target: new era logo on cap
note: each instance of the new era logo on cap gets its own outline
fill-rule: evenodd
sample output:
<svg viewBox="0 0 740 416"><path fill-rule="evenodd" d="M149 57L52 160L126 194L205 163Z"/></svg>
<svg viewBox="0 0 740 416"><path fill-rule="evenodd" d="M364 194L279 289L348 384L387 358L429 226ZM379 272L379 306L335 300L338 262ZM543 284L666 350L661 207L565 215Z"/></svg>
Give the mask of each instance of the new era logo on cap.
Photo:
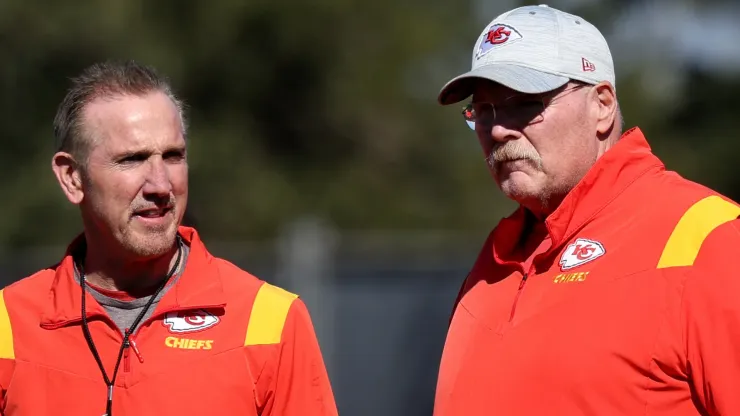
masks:
<svg viewBox="0 0 740 416"><path fill-rule="evenodd" d="M585 58L582 58L582 65L583 71L588 72L592 72L596 70L595 65L591 62Z"/></svg>
<svg viewBox="0 0 740 416"><path fill-rule="evenodd" d="M522 38L521 34L514 28L510 26L502 24L495 24L490 27L488 31L484 33L479 42L479 46L476 53L476 59L479 59L488 53L496 47L511 43Z"/></svg>

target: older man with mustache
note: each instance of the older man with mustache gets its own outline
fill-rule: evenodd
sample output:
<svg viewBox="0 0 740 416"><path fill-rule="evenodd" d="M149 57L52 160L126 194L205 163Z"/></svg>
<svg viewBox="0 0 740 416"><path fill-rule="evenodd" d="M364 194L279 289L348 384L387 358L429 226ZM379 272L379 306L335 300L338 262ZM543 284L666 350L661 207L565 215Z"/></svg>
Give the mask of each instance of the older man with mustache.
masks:
<svg viewBox="0 0 740 416"><path fill-rule="evenodd" d="M653 154L641 130L635 127L623 133L612 58L606 41L597 28L580 17L545 6L525 6L501 14L485 27L473 48L472 70L451 80L439 93L440 104L453 104L471 97L462 114L475 132L495 182L520 207L493 229L463 284L455 304L440 365L434 412L436 416L467 415L740 415L740 348L740 301L740 281L733 272L739 268L740 208L734 201L665 169L663 163Z"/></svg>

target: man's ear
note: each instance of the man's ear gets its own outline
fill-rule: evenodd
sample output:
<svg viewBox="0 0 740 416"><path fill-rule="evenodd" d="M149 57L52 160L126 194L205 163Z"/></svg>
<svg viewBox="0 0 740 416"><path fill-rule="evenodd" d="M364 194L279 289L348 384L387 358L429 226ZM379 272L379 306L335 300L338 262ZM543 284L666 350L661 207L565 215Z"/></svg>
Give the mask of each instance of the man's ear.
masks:
<svg viewBox="0 0 740 416"><path fill-rule="evenodd" d="M52 159L52 169L65 195L69 201L76 205L81 203L84 197L81 165L75 160L73 156L65 152L57 152Z"/></svg>
<svg viewBox="0 0 740 416"><path fill-rule="evenodd" d="M603 82L595 86L597 109L597 123L596 128L599 136L606 136L615 128L621 128L616 126L618 105L616 95L613 86L607 82Z"/></svg>

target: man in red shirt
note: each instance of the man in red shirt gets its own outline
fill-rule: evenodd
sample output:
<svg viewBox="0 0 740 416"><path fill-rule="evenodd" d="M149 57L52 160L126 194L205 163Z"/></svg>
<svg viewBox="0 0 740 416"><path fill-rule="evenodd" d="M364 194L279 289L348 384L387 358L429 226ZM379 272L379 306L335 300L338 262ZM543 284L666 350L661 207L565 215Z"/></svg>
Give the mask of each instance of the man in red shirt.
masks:
<svg viewBox="0 0 740 416"><path fill-rule="evenodd" d="M56 116L54 126L59 151L52 158L53 171L67 200L79 207L85 231L74 240L59 263L0 290L0 416L71 415L299 415L332 416L338 412L307 308L296 295L267 283L226 261L210 254L194 229L180 225L188 197L188 171L185 121L181 104L165 79L150 68L132 62L95 64L75 79Z"/></svg>
<svg viewBox="0 0 740 416"><path fill-rule="evenodd" d="M474 46L471 71L451 80L438 95L441 104L452 104L473 96L463 111L466 123L475 131L494 180L505 195L520 206L493 229L457 297L441 361L434 409L435 416L516 415L740 415L740 349L740 301L740 281L734 272L740 268L740 206L726 197L666 170L637 127L622 134L622 121L616 95L614 70L610 51L601 33L584 19L546 6L526 6L503 13L486 26Z"/></svg>

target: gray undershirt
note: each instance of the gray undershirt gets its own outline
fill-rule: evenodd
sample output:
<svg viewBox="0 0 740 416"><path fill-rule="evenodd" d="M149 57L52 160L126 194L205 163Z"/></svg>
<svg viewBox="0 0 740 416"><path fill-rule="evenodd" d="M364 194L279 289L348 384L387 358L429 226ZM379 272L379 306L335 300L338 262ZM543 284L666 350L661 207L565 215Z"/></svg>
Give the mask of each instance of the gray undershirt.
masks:
<svg viewBox="0 0 740 416"><path fill-rule="evenodd" d="M88 291L105 310L122 333L131 326L153 295L143 297L128 301L119 300L105 295L99 292L93 287L88 284L87 287ZM189 252L189 247L185 244L181 244L182 254L177 270L165 287L158 295L141 320L139 325L150 317L153 313L158 303L171 287L175 285L183 270L186 263ZM79 271L75 269L75 276L78 283L80 282Z"/></svg>

